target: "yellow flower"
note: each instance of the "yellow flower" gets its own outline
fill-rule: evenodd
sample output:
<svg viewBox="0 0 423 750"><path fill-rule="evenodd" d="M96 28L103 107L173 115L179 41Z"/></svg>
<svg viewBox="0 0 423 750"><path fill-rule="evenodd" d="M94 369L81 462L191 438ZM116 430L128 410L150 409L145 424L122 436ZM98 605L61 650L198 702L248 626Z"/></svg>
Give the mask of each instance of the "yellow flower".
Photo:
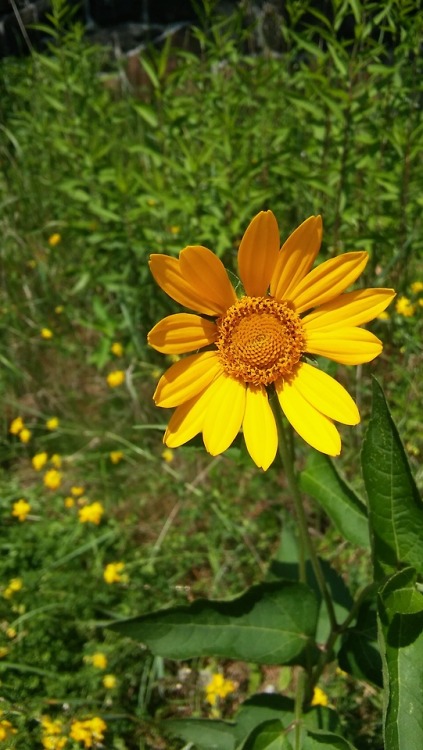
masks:
<svg viewBox="0 0 423 750"><path fill-rule="evenodd" d="M106 669L107 665L107 658L105 654L101 652L97 652L92 655L89 659L94 667L102 670Z"/></svg>
<svg viewBox="0 0 423 750"><path fill-rule="evenodd" d="M180 227L176 225L173 225L169 227L169 232L173 235L178 235L180 232Z"/></svg>
<svg viewBox="0 0 423 750"><path fill-rule="evenodd" d="M58 245L61 241L61 235L58 233L53 233L48 239L48 244L52 247L54 247Z"/></svg>
<svg viewBox="0 0 423 750"><path fill-rule="evenodd" d="M125 380L125 372L122 370L114 370L107 375L107 383L110 388L114 388L120 386Z"/></svg>
<svg viewBox="0 0 423 750"><path fill-rule="evenodd" d="M35 470L35 471L39 471L43 468L46 463L48 459L48 455L47 452L42 452L33 456L32 461L32 465Z"/></svg>
<svg viewBox="0 0 423 750"><path fill-rule="evenodd" d="M108 729L106 724L100 717L92 717L94 718L82 721L78 720L74 720L71 725L70 734L70 738L84 743L85 748L92 748L94 744L99 744L104 738L104 732Z"/></svg>
<svg viewBox="0 0 423 750"><path fill-rule="evenodd" d="M111 346L111 352L117 357L122 357L124 352L123 345L119 342L114 342Z"/></svg>
<svg viewBox="0 0 423 750"><path fill-rule="evenodd" d="M164 461L168 463L170 463L174 458L174 453L172 449L167 448L163 450L161 455Z"/></svg>
<svg viewBox="0 0 423 750"><path fill-rule="evenodd" d="M113 689L116 687L117 681L116 676L112 674L108 674L103 677L103 686L107 689Z"/></svg>
<svg viewBox="0 0 423 750"><path fill-rule="evenodd" d="M92 504L86 505L79 509L78 513L79 515L79 521L82 523L92 523L96 525L99 525L104 512L104 508L100 502L93 502Z"/></svg>
<svg viewBox="0 0 423 750"><path fill-rule="evenodd" d="M53 332L48 328L45 327L41 329L40 334L43 339L47 340L52 338L53 336Z"/></svg>
<svg viewBox="0 0 423 750"><path fill-rule="evenodd" d="M421 281L414 281L410 286L410 288L413 294L417 294L423 291L423 282Z"/></svg>
<svg viewBox="0 0 423 750"><path fill-rule="evenodd" d="M320 216L311 216L293 232L280 249L278 225L272 211L261 212L253 219L242 238L238 253L239 276L245 291L238 297L220 260L207 248L196 245L185 247L177 258L164 255L151 255L150 267L156 282L171 298L200 314L182 313L166 317L153 328L148 338L152 347L168 356L195 352L175 363L160 379L154 397L156 404L164 408L176 407L163 440L170 449L182 445L201 432L207 452L216 455L226 451L242 428L248 452L258 466L267 469L275 458L278 441L275 417L269 402L269 393L274 391L285 416L302 438L319 451L336 457L341 451L341 438L333 421L353 425L361 421L357 406L344 388L329 375L306 361L307 355L321 355L342 364L355 365L373 360L382 350L381 340L359 326L378 316L395 296L392 289L365 289L344 293L363 271L368 260L367 252L352 252L327 260L311 270L321 244L322 224Z"/></svg>
<svg viewBox="0 0 423 750"><path fill-rule="evenodd" d="M52 490L56 490L60 487L62 480L62 473L55 469L49 469L44 475L43 479L45 487Z"/></svg>
<svg viewBox="0 0 423 750"><path fill-rule="evenodd" d="M22 498L17 501L13 503L12 516L17 517L20 522L25 521L27 517L31 510L31 505L24 499Z"/></svg>
<svg viewBox="0 0 423 750"><path fill-rule="evenodd" d="M109 454L110 461L114 464L118 464L123 458L123 452L119 450L115 450L117 451L111 451Z"/></svg>
<svg viewBox="0 0 423 750"><path fill-rule="evenodd" d="M223 675L217 673L212 675L210 681L205 687L206 699L211 706L215 706L218 699L224 699L231 693L235 691L236 687L235 683L231 680L225 679Z"/></svg>
<svg viewBox="0 0 423 750"><path fill-rule="evenodd" d="M58 418L56 417L51 417L46 421L45 425L48 430L52 431L56 430L59 426L60 422Z"/></svg>
<svg viewBox="0 0 423 750"><path fill-rule="evenodd" d="M17 633L16 629L12 627L8 627L6 630L6 635L9 639L13 639L16 637Z"/></svg>
<svg viewBox="0 0 423 750"><path fill-rule="evenodd" d="M62 459L60 455L58 454L53 454L51 457L50 461L53 465L55 468L60 469L62 465Z"/></svg>
<svg viewBox="0 0 423 750"><path fill-rule="evenodd" d="M8 655L9 651L8 647L4 646L1 646L0 649L0 659L3 658Z"/></svg>
<svg viewBox="0 0 423 750"><path fill-rule="evenodd" d="M54 308L54 312L58 315L62 314L64 309L65 308L61 305L59 305Z"/></svg>
<svg viewBox="0 0 423 750"><path fill-rule="evenodd" d="M124 563L119 561L107 564L104 570L103 575L104 579L106 583L110 584L127 581L127 576L122 574L125 567Z"/></svg>
<svg viewBox="0 0 423 750"><path fill-rule="evenodd" d="M406 296L400 296L397 301L395 308L397 313L405 317L412 317L415 312L415 307Z"/></svg>
<svg viewBox="0 0 423 750"><path fill-rule="evenodd" d="M0 720L0 742L10 739L10 737L17 733L17 730L13 726L10 721L2 719L4 720Z"/></svg>
<svg viewBox="0 0 423 750"><path fill-rule="evenodd" d="M69 509L70 508L74 507L75 503L75 501L73 497L72 497L69 496L64 499L64 506Z"/></svg>
<svg viewBox="0 0 423 750"><path fill-rule="evenodd" d="M85 491L85 488L81 486L72 486L70 492L71 490L71 494L75 497L79 497L83 495Z"/></svg>
<svg viewBox="0 0 423 750"><path fill-rule="evenodd" d="M329 706L329 699L327 695L320 687L316 686L314 689L311 704L313 706Z"/></svg>
<svg viewBox="0 0 423 750"><path fill-rule="evenodd" d="M390 318L390 316L388 312L386 311L382 311L377 317L378 320L389 320Z"/></svg>
<svg viewBox="0 0 423 750"><path fill-rule="evenodd" d="M19 434L19 438L21 442L25 444L29 442L32 436L32 432L28 429L24 427L20 432Z"/></svg>
<svg viewBox="0 0 423 750"><path fill-rule="evenodd" d="M14 435L18 435L24 427L24 423L22 417L19 416L13 420L12 421L9 428L9 432Z"/></svg>
<svg viewBox="0 0 423 750"><path fill-rule="evenodd" d="M7 599L12 598L13 594L21 590L23 585L22 579L18 578L14 578L9 581L7 588L3 591L3 597Z"/></svg>
<svg viewBox="0 0 423 750"><path fill-rule="evenodd" d="M62 734L63 726L62 721L58 719L53 720L48 716L42 716L40 721L43 729L41 739L42 746L46 750L62 750L65 746L67 742L67 738Z"/></svg>

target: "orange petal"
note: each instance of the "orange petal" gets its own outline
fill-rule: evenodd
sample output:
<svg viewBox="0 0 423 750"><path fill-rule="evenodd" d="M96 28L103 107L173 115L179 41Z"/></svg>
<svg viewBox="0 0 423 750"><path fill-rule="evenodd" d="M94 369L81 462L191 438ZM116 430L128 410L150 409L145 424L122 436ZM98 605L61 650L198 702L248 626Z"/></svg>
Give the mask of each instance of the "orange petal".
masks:
<svg viewBox="0 0 423 750"><path fill-rule="evenodd" d="M167 354L180 354L196 350L213 343L216 337L217 330L215 323L197 315L185 313L181 313L166 317L154 326L148 335L147 339L149 344L158 351Z"/></svg>
<svg viewBox="0 0 423 750"><path fill-rule="evenodd" d="M177 362L168 369L160 379L153 397L156 405L165 408L177 406L194 397L207 387L222 369L220 361L215 350L191 355Z"/></svg>
<svg viewBox="0 0 423 750"><path fill-rule="evenodd" d="M326 261L322 263L305 276L291 291L289 296L284 297L294 303L296 312L300 313L312 307L316 307L325 303L341 294L346 288L354 282L364 269L368 260L368 252L353 252L344 254Z"/></svg>
<svg viewBox="0 0 423 750"><path fill-rule="evenodd" d="M250 385L247 389L246 395L245 412L243 423L243 433L247 449L251 457L258 467L267 470L273 461L277 452L278 440L277 430L274 416L271 408L269 404L266 389L262 386L255 387Z"/></svg>
<svg viewBox="0 0 423 750"><path fill-rule="evenodd" d="M184 306L197 312L214 316L221 314L216 306L208 300L203 299L201 295L182 275L179 260L170 256L154 254L150 256L149 264L153 277L161 288L173 299Z"/></svg>
<svg viewBox="0 0 423 750"><path fill-rule="evenodd" d="M320 249L322 237L322 220L320 215L309 217L290 235L282 247L273 273L270 288L270 294L278 300L284 299L304 277L310 270Z"/></svg>
<svg viewBox="0 0 423 750"><path fill-rule="evenodd" d="M352 365L360 364L371 361L381 353L383 347L382 343L375 335L364 329L355 327L349 328L332 328L308 332L306 334L306 349L308 353L324 356L341 364Z"/></svg>
<svg viewBox="0 0 423 750"><path fill-rule="evenodd" d="M331 328L357 326L364 324L378 316L390 303L395 295L395 291L391 289L373 289L369 288L342 294L330 302L320 306L316 311L306 316L302 320L305 330L308 332Z"/></svg>
<svg viewBox="0 0 423 750"><path fill-rule="evenodd" d="M339 455L341 448L341 441L339 433L332 421L311 405L295 386L295 379L291 382L276 381L275 386L280 405L288 420L296 431L309 445L323 453L333 456Z"/></svg>
<svg viewBox="0 0 423 750"><path fill-rule="evenodd" d="M264 296L269 286L272 275L278 257L280 246L279 231L275 215L270 211L262 211L254 217L247 228L241 241L238 253L238 264L240 277L247 295L252 296Z"/></svg>
<svg viewBox="0 0 423 750"><path fill-rule="evenodd" d="M210 387L211 397L206 410L203 428L203 434L204 444L208 452L212 455L217 455L225 451L231 444L240 430L245 410L246 388L245 384L222 373L214 381Z"/></svg>
<svg viewBox="0 0 423 750"><path fill-rule="evenodd" d="M313 407L326 416L341 423L351 425L357 425L360 421L360 417L357 406L345 388L333 378L324 372L306 363L302 363L298 370L295 380L294 385L296 389Z"/></svg>
<svg viewBox="0 0 423 750"><path fill-rule="evenodd" d="M196 291L197 295L219 314L223 314L237 299L235 292L230 282L224 266L218 257L210 250L201 246L188 246L180 252L180 270L184 279Z"/></svg>

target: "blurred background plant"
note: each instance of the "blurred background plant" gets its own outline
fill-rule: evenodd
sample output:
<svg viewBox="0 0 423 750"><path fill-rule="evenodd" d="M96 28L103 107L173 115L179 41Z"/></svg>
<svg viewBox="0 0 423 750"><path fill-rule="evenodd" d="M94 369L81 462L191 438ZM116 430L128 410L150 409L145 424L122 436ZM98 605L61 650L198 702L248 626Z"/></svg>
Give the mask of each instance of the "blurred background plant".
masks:
<svg viewBox="0 0 423 750"><path fill-rule="evenodd" d="M235 593L264 575L270 549L277 549L281 523L290 525L290 498L279 499L285 488L283 477L258 474L237 446L219 460L204 456L196 444L180 452L162 451L162 415L153 410L151 396L163 362L145 346L146 331L173 306L150 280L147 261L150 252L178 253L186 244L211 246L234 272L237 243L254 213L271 207L286 235L311 213L322 213L324 224L322 259L341 252L364 249L372 256L362 284L396 287L397 302L373 327L386 346L376 365L359 369L354 384L347 369L338 367L338 375L355 393L365 420L369 405L369 371L374 369L383 384L416 470L420 466L423 442L420 416L423 312L422 17L414 4L333 0L330 19L311 2L288 1L285 22L278 29L285 51L280 54L253 54L248 50L252 33L242 11L220 18L210 1L199 8L202 24L192 30L198 52L175 49L169 40L159 49L148 49L138 59L143 82L136 86L105 49L88 45L65 0L54 0L44 32L50 39L46 52L2 61L0 87L0 301L2 334L0 383L3 401L1 487L2 514L0 623L1 731L12 747L33 747L32 736L44 747L61 747L58 739L67 736L67 748L98 743L106 731L110 748L167 747L151 717L176 714L188 694L193 715L209 715L207 688L219 665L195 664L177 670L101 628L102 621L205 594ZM381 748L378 692L349 677L332 675L332 695L347 704L351 735L359 749ZM332 550L335 563L356 587L369 561L344 545L316 509L315 525L322 547ZM223 714L253 689L282 681L289 690L290 675L270 675L228 664L226 679L235 689L218 707ZM358 438L349 430L340 462L353 482Z"/></svg>

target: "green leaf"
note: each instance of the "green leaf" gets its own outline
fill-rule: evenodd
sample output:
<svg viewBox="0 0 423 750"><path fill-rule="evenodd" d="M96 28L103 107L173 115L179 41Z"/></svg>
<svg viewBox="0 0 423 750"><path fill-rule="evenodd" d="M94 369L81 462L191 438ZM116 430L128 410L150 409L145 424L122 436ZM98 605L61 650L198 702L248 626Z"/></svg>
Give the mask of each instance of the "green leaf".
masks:
<svg viewBox="0 0 423 750"><path fill-rule="evenodd" d="M377 615L374 600L369 599L364 601L359 610L356 623L353 627L349 628L343 636L342 643L338 656L338 660L340 668L357 678L372 681L375 685L382 686L382 663L377 641Z"/></svg>
<svg viewBox="0 0 423 750"><path fill-rule="evenodd" d="M337 750L356 750L352 744L342 737L328 732L320 731L311 731L309 730L302 746L302 750L325 750L330 748L334 748Z"/></svg>
<svg viewBox="0 0 423 750"><path fill-rule="evenodd" d="M290 698L281 695L261 693L254 695L243 703L240 707L235 717L235 735L238 743L246 739L260 724L274 720L279 720L286 726L290 724L294 718L294 701Z"/></svg>
<svg viewBox="0 0 423 750"><path fill-rule="evenodd" d="M378 382L374 378L372 414L363 445L362 460L362 469L368 498L369 516L372 540L375 575L376 579L391 573L403 563L411 565L423 574L423 504L412 475L402 443L386 402L383 392Z"/></svg>
<svg viewBox="0 0 423 750"><path fill-rule="evenodd" d="M288 742L283 724L280 720L272 720L263 723L256 728L242 745L242 750L292 750L292 745Z"/></svg>
<svg viewBox="0 0 423 750"><path fill-rule="evenodd" d="M333 461L326 456L316 451L310 451L306 466L300 477L300 485L302 490L310 495L319 503L343 537L354 544L363 547L369 547L369 532L366 506L338 473Z"/></svg>
<svg viewBox="0 0 423 750"><path fill-rule="evenodd" d="M378 605L380 637L382 656L384 668L384 722L385 750L420 750L423 746L423 702L422 679L423 647L423 594L416 589L416 573L411 567L392 575L380 590Z"/></svg>
<svg viewBox="0 0 423 750"><path fill-rule="evenodd" d="M161 723L164 731L189 743L194 743L198 750L234 750L236 741L234 734L234 725L228 722L214 720L198 719L184 719L179 720L168 720Z"/></svg>
<svg viewBox="0 0 423 750"><path fill-rule="evenodd" d="M110 627L125 636L133 638L146 644L154 654L173 659L185 659L202 656L214 656L267 664L301 663L304 650L314 644L313 638L317 623L318 605L315 595L306 585L288 582L277 582L257 585L251 588L238 598L228 601L214 601L200 599L188 606L179 606L114 623Z"/></svg>

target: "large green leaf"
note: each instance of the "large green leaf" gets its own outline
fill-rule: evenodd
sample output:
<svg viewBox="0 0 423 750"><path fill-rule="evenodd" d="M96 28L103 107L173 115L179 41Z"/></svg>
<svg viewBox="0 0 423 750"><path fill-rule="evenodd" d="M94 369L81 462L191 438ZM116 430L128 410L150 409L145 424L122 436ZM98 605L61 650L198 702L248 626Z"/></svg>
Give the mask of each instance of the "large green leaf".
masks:
<svg viewBox="0 0 423 750"><path fill-rule="evenodd" d="M363 445L362 460L362 469L368 498L369 514L373 551L375 575L376 579L391 573L405 563L414 567L423 574L423 505L413 478L403 446L380 386L374 379L372 414Z"/></svg>
<svg viewBox="0 0 423 750"><path fill-rule="evenodd" d="M302 746L302 750L328 750L333 747L336 750L356 750L352 744L342 737L328 732L320 731L308 731L307 735Z"/></svg>
<svg viewBox="0 0 423 750"><path fill-rule="evenodd" d="M229 601L215 601L200 599L188 606L182 606L161 610L142 616L114 623L110 627L123 635L145 643L154 654L173 659L185 659L202 656L214 656L267 664L301 663L304 650L313 645L318 613L318 604L315 595L306 585L288 582L276 582L256 585L237 598Z"/></svg>
<svg viewBox="0 0 423 750"><path fill-rule="evenodd" d="M234 729L234 725L228 722L222 721L202 719L178 719L176 720L169 720L162 722L162 726L165 731L189 743L194 743L198 750L234 750L236 743Z"/></svg>
<svg viewBox="0 0 423 750"><path fill-rule="evenodd" d="M381 648L384 670L385 701L384 720L385 750L421 750L423 746L423 679L422 675L423 653L423 595L416 587L416 572L411 568L406 568L392 576L380 590L378 604Z"/></svg>
<svg viewBox="0 0 423 750"><path fill-rule="evenodd" d="M382 686L382 667L381 658L377 641L377 616L374 598L363 601L358 613L356 623L345 632L342 637L342 645L338 655L339 667L359 679L369 680L378 686Z"/></svg>
<svg viewBox="0 0 423 750"><path fill-rule="evenodd" d="M369 547L369 532L366 505L340 475L337 470L333 461L326 456L316 451L310 451L306 465L300 476L300 485L303 491L309 494L319 503L343 537L354 544L363 547Z"/></svg>
<svg viewBox="0 0 423 750"><path fill-rule="evenodd" d="M258 726L241 746L242 750L292 750L292 746L289 742L286 736L285 729L282 722L278 719L274 719L263 723Z"/></svg>

